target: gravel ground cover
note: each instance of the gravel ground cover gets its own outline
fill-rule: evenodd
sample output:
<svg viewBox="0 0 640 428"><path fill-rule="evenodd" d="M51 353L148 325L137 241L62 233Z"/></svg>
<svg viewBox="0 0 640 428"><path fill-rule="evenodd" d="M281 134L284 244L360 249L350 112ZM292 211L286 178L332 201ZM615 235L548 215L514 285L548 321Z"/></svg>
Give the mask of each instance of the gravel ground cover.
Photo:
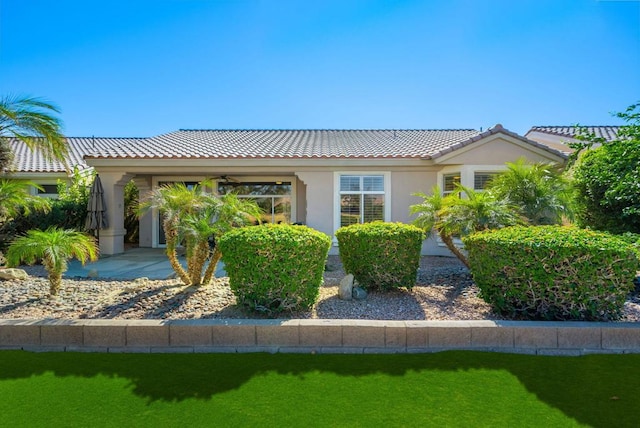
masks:
<svg viewBox="0 0 640 428"><path fill-rule="evenodd" d="M26 281L0 281L0 318L130 319L253 318L257 316L246 312L235 304L235 299L229 287L227 278L219 278L207 286L186 288L178 279L150 280L142 278L132 281L123 281L103 279L95 280L83 278L64 279L60 295L56 298L49 298L46 273L41 266L23 267L31 277ZM318 302L310 311L285 315L281 317L333 319L410 320L483 320L500 319L481 298L469 272L457 259L446 257L422 257L416 286L411 290L401 290L382 293L373 291L362 301L345 301L338 298L338 284L345 274L338 256L330 256L328 261ZM634 292L626 303L622 321L640 322L640 295Z"/></svg>

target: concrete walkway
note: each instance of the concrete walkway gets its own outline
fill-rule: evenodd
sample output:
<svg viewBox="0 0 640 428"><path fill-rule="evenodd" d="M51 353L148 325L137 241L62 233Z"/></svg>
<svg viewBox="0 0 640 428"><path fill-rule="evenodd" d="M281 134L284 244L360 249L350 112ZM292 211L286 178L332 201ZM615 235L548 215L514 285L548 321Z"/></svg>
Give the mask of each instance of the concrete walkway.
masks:
<svg viewBox="0 0 640 428"><path fill-rule="evenodd" d="M173 278L175 274L169 262L164 249L140 248L132 248L121 254L108 256L102 256L98 261L85 264L83 267L79 261L74 260L69 263L69 268L63 277L69 278L78 277L84 278L88 277L95 278L108 278L126 280L131 280L142 277L146 277L150 279L162 279ZM222 262L219 262L216 273L216 277L226 276ZM184 256L180 256L179 259L184 267L186 265L186 261Z"/></svg>

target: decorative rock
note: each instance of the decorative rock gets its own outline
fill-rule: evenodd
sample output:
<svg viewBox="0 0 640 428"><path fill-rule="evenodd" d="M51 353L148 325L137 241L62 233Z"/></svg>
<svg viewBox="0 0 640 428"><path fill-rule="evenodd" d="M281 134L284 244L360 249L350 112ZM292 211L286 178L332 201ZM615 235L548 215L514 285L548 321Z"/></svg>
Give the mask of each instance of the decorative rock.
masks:
<svg viewBox="0 0 640 428"><path fill-rule="evenodd" d="M28 274L24 270L15 268L7 268L5 269L0 269L0 279L5 280L25 280L29 278Z"/></svg>
<svg viewBox="0 0 640 428"><path fill-rule="evenodd" d="M353 287L354 277L352 274L348 274L340 281L339 290L339 298L345 300L351 300L353 296Z"/></svg>
<svg viewBox="0 0 640 428"><path fill-rule="evenodd" d="M367 291L360 287L354 287L352 291L352 295L353 299L358 300L365 300L368 294Z"/></svg>

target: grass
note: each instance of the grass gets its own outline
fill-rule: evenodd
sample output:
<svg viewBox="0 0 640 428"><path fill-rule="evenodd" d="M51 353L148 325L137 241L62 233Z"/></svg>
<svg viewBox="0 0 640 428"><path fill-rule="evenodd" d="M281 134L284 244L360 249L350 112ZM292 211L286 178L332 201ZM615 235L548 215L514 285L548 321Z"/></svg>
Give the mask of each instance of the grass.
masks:
<svg viewBox="0 0 640 428"><path fill-rule="evenodd" d="M1 351L0 356L0 417L4 426L115 426L310 426L354 426L365 427L388 426L543 426L547 427L588 426L638 426L638 404L640 400L640 355L593 355L581 357L551 357L459 351L414 355L187 354L136 354L32 353L21 351Z"/></svg>

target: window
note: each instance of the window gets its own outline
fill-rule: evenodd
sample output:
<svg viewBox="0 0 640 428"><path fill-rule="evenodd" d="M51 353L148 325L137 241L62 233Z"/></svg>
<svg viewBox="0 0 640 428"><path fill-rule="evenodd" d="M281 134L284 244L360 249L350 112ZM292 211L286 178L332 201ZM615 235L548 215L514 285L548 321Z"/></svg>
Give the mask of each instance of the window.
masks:
<svg viewBox="0 0 640 428"><path fill-rule="evenodd" d="M498 174L495 172L474 172L474 190L484 190L487 186L487 184Z"/></svg>
<svg viewBox="0 0 640 428"><path fill-rule="evenodd" d="M358 223L364 223L378 220L385 221L385 175L340 175L339 181L340 227Z"/></svg>
<svg viewBox="0 0 640 428"><path fill-rule="evenodd" d="M269 223L291 223L291 199L292 187L291 182L243 182L239 183L218 183L218 194L236 193L239 198L246 198L253 199L264 212L261 221Z"/></svg>
<svg viewBox="0 0 640 428"><path fill-rule="evenodd" d="M57 195L58 193L57 185L53 184L43 184L45 185L40 185L41 189L37 189L37 191L38 195L55 194Z"/></svg>
<svg viewBox="0 0 640 428"><path fill-rule="evenodd" d="M443 175L443 183L442 187L444 196L448 195L452 193L456 190L456 185L461 183L461 174L458 172L454 173L446 174Z"/></svg>

